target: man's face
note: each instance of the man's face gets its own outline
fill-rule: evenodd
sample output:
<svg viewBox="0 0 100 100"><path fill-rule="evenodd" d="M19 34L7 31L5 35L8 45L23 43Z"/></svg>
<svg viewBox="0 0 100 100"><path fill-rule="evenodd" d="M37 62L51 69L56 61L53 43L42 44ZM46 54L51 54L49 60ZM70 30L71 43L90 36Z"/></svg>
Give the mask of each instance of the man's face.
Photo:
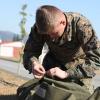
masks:
<svg viewBox="0 0 100 100"><path fill-rule="evenodd" d="M58 24L54 26L53 31L52 29L49 33L48 31L48 35L51 37L49 38L55 39L61 37L63 33L65 28L65 24L59 22Z"/></svg>
<svg viewBox="0 0 100 100"><path fill-rule="evenodd" d="M48 32L41 32L36 24L37 30L38 32L42 34L46 34L50 36L51 39L56 39L60 37L61 37L64 32L66 25L66 20L58 20L58 21L53 27L52 25L53 29L52 27Z"/></svg>

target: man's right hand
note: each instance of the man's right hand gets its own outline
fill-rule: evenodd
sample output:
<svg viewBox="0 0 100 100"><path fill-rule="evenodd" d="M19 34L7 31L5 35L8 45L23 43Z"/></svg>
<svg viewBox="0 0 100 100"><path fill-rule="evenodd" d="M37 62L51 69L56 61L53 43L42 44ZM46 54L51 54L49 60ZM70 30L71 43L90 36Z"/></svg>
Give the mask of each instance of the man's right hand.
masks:
<svg viewBox="0 0 100 100"><path fill-rule="evenodd" d="M39 79L43 78L43 77L45 74L45 70L43 66L38 62L34 62L34 65L32 69L32 72L35 78Z"/></svg>

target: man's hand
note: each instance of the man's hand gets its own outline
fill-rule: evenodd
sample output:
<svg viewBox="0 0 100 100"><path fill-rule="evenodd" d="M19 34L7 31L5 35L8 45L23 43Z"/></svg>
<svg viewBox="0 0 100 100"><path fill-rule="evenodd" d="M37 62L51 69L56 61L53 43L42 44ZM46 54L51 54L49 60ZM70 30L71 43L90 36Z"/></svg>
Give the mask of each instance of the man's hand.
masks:
<svg viewBox="0 0 100 100"><path fill-rule="evenodd" d="M33 72L34 77L39 79L43 78L43 77L45 74L45 70L43 66L38 62L34 62L34 65L32 69L32 74Z"/></svg>
<svg viewBox="0 0 100 100"><path fill-rule="evenodd" d="M58 67L54 67L56 68L52 68L46 72L48 76L52 76L51 77L55 76L61 79L63 79L67 78L69 74L66 72L62 70Z"/></svg>

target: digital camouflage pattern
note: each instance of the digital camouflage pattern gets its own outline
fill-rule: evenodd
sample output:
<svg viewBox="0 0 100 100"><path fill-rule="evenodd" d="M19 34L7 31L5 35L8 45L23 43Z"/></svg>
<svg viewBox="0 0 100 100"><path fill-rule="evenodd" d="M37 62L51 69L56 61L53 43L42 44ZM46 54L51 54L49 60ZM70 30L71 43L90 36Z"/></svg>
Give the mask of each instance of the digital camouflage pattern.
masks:
<svg viewBox="0 0 100 100"><path fill-rule="evenodd" d="M55 59L56 62L60 64L57 64L66 68L63 69L70 73L71 78L72 76L77 77L82 79L85 78L92 78L95 74L94 75L94 70L100 68L100 43L96 36L96 34L90 22L82 15L78 13L68 12L69 13L64 13L68 21L68 25L65 29L64 33L63 34L59 39L53 40L46 34L42 34L37 32L37 30L36 25L33 26L30 33L29 37L27 41L24 49L23 62L25 68L31 72L31 68L32 68L31 64L31 60L38 60L36 59L40 56L44 43L46 42L48 46L49 50L48 54L50 54L53 59Z"/></svg>
<svg viewBox="0 0 100 100"><path fill-rule="evenodd" d="M100 68L100 43L95 35L95 32L89 21L83 16L78 13L74 13L70 12L69 13L65 13L66 18L68 21L68 26L67 26L63 35L60 39L56 40L51 40L51 38L47 36L37 32L37 29L35 25L32 27L31 32L28 39L26 44L25 46L23 58L24 67L28 70L31 70L31 60L30 60L33 56L33 60L35 57L35 61L37 57L38 58L41 53L44 43L46 42L49 48L49 50L53 57L66 67L67 71L68 69L71 74L77 74L76 72L81 69L78 66L78 70L75 68L79 65L81 65L82 70L85 72L84 76L91 77L94 75L92 71L93 71L94 68L97 68L98 65ZM74 73L73 73L72 69L73 70L75 70ZM82 74L83 76L82 72L80 75Z"/></svg>

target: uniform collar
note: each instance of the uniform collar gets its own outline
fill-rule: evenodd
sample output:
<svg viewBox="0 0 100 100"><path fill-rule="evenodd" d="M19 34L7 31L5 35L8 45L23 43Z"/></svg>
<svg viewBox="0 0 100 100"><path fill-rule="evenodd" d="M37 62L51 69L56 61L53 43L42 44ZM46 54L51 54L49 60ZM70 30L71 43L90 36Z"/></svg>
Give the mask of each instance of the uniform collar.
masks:
<svg viewBox="0 0 100 100"><path fill-rule="evenodd" d="M65 13L64 14L65 16L68 23L68 24L65 29L63 34L59 42L59 45L61 45L68 41L68 42L72 40L72 24L71 23L73 18L71 14L67 13L69 14Z"/></svg>

